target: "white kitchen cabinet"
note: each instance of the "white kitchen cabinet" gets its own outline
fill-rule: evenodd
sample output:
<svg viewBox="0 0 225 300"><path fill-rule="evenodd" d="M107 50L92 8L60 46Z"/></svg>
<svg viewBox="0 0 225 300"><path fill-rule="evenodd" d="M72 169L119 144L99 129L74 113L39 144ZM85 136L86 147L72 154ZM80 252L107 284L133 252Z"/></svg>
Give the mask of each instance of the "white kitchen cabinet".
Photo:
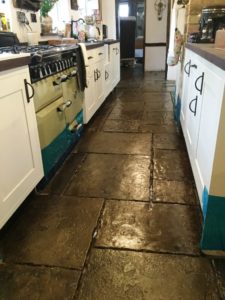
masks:
<svg viewBox="0 0 225 300"><path fill-rule="evenodd" d="M110 53L111 59L110 57L111 62L112 82L112 89L114 89L119 82L120 80L120 43L115 43L110 45Z"/></svg>
<svg viewBox="0 0 225 300"><path fill-rule="evenodd" d="M215 156L218 140L220 136L220 127L224 122L220 116L222 109L225 79L224 78L224 71L204 59L195 53L187 49L184 67L183 86L181 110L180 120L187 147L188 152L198 192L202 207L203 207L202 193L205 187L211 193L212 183L214 179L213 168L214 162L219 158ZM218 186L213 188L213 195L225 195L225 188L219 184L214 184ZM219 165L225 170L225 164L222 163L223 159ZM219 176L217 174L217 182L218 180Z"/></svg>
<svg viewBox="0 0 225 300"><path fill-rule="evenodd" d="M84 54L85 59L87 82L87 87L85 90L85 94L83 107L84 117L84 123L87 124L94 114L104 101L106 98L119 82L120 80L120 44L116 42L116 43L105 44L105 45L100 47L88 50L87 48L85 51L85 56Z"/></svg>
<svg viewBox="0 0 225 300"><path fill-rule="evenodd" d="M26 66L0 73L1 88L0 91L0 141L1 148L0 155L0 228L2 227L37 184L43 176L43 171L41 154L34 105L32 97L29 99L32 93L32 88L26 83L30 83L28 67Z"/></svg>
<svg viewBox="0 0 225 300"><path fill-rule="evenodd" d="M224 154L225 148L224 140L225 132L223 129L225 120L222 116L225 103L223 103L224 99L225 75L220 72L219 67L216 72L212 71L210 64L206 64L204 71L204 91L200 127L198 131L198 145L196 155L196 161L200 179L203 185L207 187L213 195L225 195L225 188L224 184L225 176L225 171Z"/></svg>
<svg viewBox="0 0 225 300"><path fill-rule="evenodd" d="M104 101L104 64L104 46L95 49L87 50L87 61L86 68L87 84L87 88L85 89L85 93L83 109L84 113L84 121L85 125L91 118Z"/></svg>
<svg viewBox="0 0 225 300"><path fill-rule="evenodd" d="M225 256L225 184L225 161L224 157L225 153L225 70L208 61L201 56L187 49L185 63L186 73L190 70L190 75L184 74L183 81L183 87L181 113L180 119L194 176L199 198L203 213L203 230L201 242L201 248L204 253L212 255ZM197 67L188 67L195 65Z"/></svg>
<svg viewBox="0 0 225 300"><path fill-rule="evenodd" d="M109 95L112 90L112 68L110 63L107 63L105 66L105 98Z"/></svg>

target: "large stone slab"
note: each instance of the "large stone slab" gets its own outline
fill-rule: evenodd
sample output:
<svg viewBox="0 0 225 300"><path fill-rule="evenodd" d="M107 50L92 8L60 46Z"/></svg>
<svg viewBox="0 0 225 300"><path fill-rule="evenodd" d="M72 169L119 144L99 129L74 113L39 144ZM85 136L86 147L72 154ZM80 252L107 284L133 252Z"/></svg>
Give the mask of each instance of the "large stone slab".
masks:
<svg viewBox="0 0 225 300"><path fill-rule="evenodd" d="M103 199L91 199L71 197L56 197L42 196L31 200L21 211L21 212L13 221L5 231L0 241L0 246L2 250L3 261L17 263L29 263L34 264L82 269L89 248L92 240L92 235L97 223L103 203Z"/></svg>
<svg viewBox="0 0 225 300"><path fill-rule="evenodd" d="M153 183L153 201L156 202L174 203L192 205L198 205L197 200L193 183L188 182L176 181L172 181L154 180Z"/></svg>
<svg viewBox="0 0 225 300"><path fill-rule="evenodd" d="M182 253L195 255L199 255L200 250L199 249L201 225L200 224L200 213L198 208L194 206L175 205L165 204L155 204L151 206L148 204L134 202L114 201L107 201L105 207L102 225L98 233L96 244L97 246L142 250L147 250L159 252L174 253Z"/></svg>
<svg viewBox="0 0 225 300"><path fill-rule="evenodd" d="M101 153L124 154L150 155L151 147L151 134L144 134L138 133L140 134L130 133L109 133L99 132L95 134L91 133L87 135L81 140L76 148L77 152L84 152Z"/></svg>
<svg viewBox="0 0 225 300"><path fill-rule="evenodd" d="M72 153L64 163L53 178L42 192L49 194L54 194L58 195L62 194L65 188L68 184L71 178L76 171L80 166L85 158L85 154L83 153L75 153L77 154Z"/></svg>
<svg viewBox="0 0 225 300"><path fill-rule="evenodd" d="M210 263L206 258L196 258L183 256L152 254L122 251L102 250L97 250L93 250L87 272L84 275L79 296L79 300L117 300L175 300L220 300L217 292L215 280Z"/></svg>
<svg viewBox="0 0 225 300"><path fill-rule="evenodd" d="M128 133L139 132L140 121L136 120L132 121L128 120L113 120L107 119L104 124L103 129L104 132L121 132Z"/></svg>
<svg viewBox="0 0 225 300"><path fill-rule="evenodd" d="M15 300L19 299L28 300L34 300L38 299L45 300L63 300L72 300L75 294L75 293L80 275L80 272L73 270L71 270L56 268L39 267L19 265L0 265L0 300Z"/></svg>
<svg viewBox="0 0 225 300"><path fill-rule="evenodd" d="M76 174L70 184L66 192L67 195L71 195L95 197L102 197L110 199L116 199L135 200L148 201L149 197L150 173L149 169L150 163L150 157L147 156L125 155L95 154L89 154L82 166Z"/></svg>
<svg viewBox="0 0 225 300"><path fill-rule="evenodd" d="M162 149L174 150L177 149L185 150L185 143L183 137L182 137L177 134L167 134L163 133L165 134L155 134L154 137L154 141L153 145L155 148Z"/></svg>
<svg viewBox="0 0 225 300"><path fill-rule="evenodd" d="M193 177L188 157L186 151L170 150L165 150L157 149L155 150L154 159L154 178L157 179L163 180L184 181L193 181Z"/></svg>

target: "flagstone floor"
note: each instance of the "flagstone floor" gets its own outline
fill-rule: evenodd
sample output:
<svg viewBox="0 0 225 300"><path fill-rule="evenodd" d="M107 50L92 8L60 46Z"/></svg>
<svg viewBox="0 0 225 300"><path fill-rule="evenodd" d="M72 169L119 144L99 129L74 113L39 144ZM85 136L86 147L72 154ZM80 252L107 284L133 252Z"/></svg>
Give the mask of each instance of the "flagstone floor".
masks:
<svg viewBox="0 0 225 300"><path fill-rule="evenodd" d="M193 178L183 138L181 132L174 122L171 95L175 84L164 80L164 73L156 72L143 74L140 68L123 68L121 81L116 89L108 98L85 130L83 135L71 154L58 172L41 194L32 193L0 233L0 300L19 300L63 300L67 299L92 300L204 300L225 299L225 260L213 260L202 255L199 246L201 234L201 215Z"/></svg>

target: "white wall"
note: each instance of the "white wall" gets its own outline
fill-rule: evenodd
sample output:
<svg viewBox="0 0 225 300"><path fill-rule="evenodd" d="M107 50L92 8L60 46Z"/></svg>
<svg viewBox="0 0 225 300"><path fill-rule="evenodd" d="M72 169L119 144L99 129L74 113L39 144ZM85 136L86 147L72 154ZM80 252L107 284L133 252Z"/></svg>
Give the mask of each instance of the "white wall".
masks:
<svg viewBox="0 0 225 300"><path fill-rule="evenodd" d="M185 29L186 17L186 8L185 8L182 6L178 6L175 1L175 3L173 9L171 12L171 18L170 37L169 52L168 56L174 57L174 42L175 32L175 28L178 28L182 35L183 34L184 34ZM179 75L178 73L180 69L180 64L178 63L177 65L173 66L168 66L168 70L167 77L168 80L176 80Z"/></svg>
<svg viewBox="0 0 225 300"><path fill-rule="evenodd" d="M147 44L162 43L166 43L167 35L167 11L168 7L163 11L163 15L162 20L158 20L157 12L154 6L156 0L146 0L146 32L145 36ZM145 71L158 71L165 70L166 56L166 46L155 47L157 46L151 47L151 45L145 47Z"/></svg>
<svg viewBox="0 0 225 300"><path fill-rule="evenodd" d="M116 39L116 17L115 4L115 0L102 0L101 6L102 8L102 16L103 24L107 25L108 27L108 38L111 39Z"/></svg>
<svg viewBox="0 0 225 300"><path fill-rule="evenodd" d="M28 42L28 34L26 33L31 32L31 31L28 27L24 25L19 23L17 20L17 11L22 11L25 13L30 25L32 32L36 33L38 40L42 39L40 35L41 33L41 29L40 14L38 11L36 14L37 19L37 23L32 23L31 21L30 14L34 12L30 11L14 8L12 2L14 1L6 1L6 3L4 4L0 3L0 12L3 12L7 15L5 16L11 20L10 26L11 24L11 31L12 31L17 34L18 38L21 42ZM80 12L79 11L71 10L70 7L70 0L65 0L68 2L63 5L62 4L64 11L65 18L65 22L70 22L71 19L77 20L80 16ZM82 1L84 0L80 0L78 1Z"/></svg>

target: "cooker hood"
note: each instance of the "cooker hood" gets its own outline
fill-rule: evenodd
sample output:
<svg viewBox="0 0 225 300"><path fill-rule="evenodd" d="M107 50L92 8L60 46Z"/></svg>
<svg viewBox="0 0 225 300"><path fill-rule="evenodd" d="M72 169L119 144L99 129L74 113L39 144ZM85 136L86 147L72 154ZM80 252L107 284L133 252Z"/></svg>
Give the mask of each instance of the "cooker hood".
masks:
<svg viewBox="0 0 225 300"><path fill-rule="evenodd" d="M13 2L13 6L16 8L24 9L33 11L37 11L39 10L41 5L43 1L44 0L16 0L14 1Z"/></svg>

